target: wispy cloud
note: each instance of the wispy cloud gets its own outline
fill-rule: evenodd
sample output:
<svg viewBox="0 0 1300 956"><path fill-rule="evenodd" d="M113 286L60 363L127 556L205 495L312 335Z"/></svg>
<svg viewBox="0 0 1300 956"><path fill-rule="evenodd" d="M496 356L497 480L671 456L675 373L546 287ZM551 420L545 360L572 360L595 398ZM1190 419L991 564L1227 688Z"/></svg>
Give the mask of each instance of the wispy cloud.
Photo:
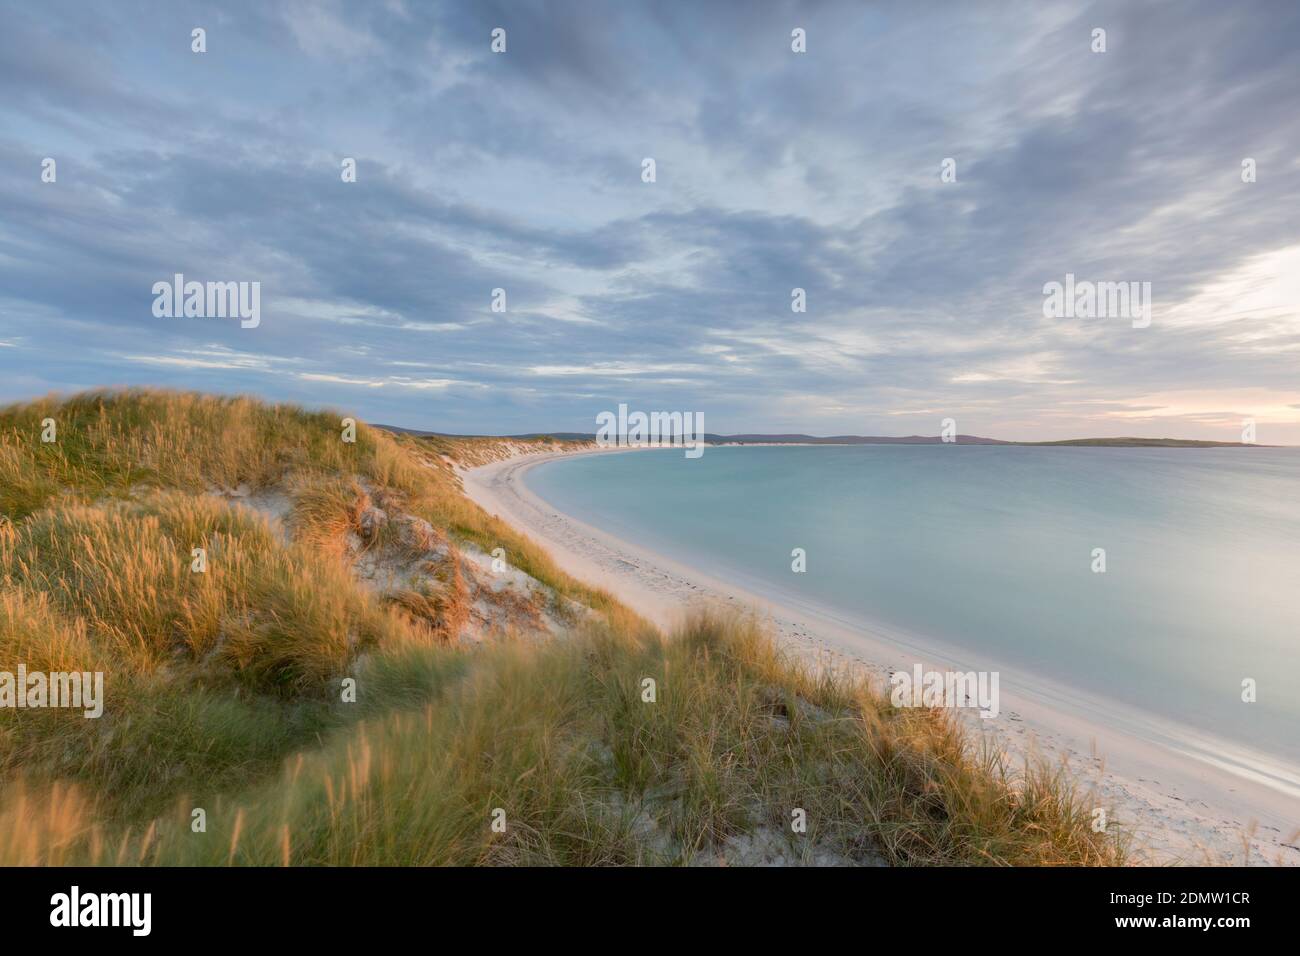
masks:
<svg viewBox="0 0 1300 956"><path fill-rule="evenodd" d="M1260 441L1300 441L1294 391L1300 344L1300 149L1299 6L1278 0L1241 11L1217 2L937 4L539 3L230 3L205 21L208 53L189 51L195 16L185 5L130 4L110 10L54 0L5 7L0 59L0 399L89 385L152 384L230 391L346 408L379 421L470 432L586 429L615 403L703 410L717 429L936 433L941 417L956 417L962 432L1033 438L1137 431L1231 438L1244 415L1260 422ZM178 272L198 281L260 281L263 319L256 330L218 319L155 319L150 286ZM1104 319L1044 319L1042 286L1070 274L1096 281L1151 281L1154 303L1150 329ZM808 53L789 50L793 25L808 30ZM507 29L507 53L489 51L491 29ZM1095 26L1107 29L1107 53L1090 51ZM43 158L57 159L57 182L41 182ZM656 159L656 182L641 181L643 158ZM952 157L957 181L942 183L939 164ZM357 182L342 180L343 159L356 159ZM804 289L807 311L791 311L793 288ZM1256 182L1242 182L1243 160L1255 161Z"/></svg>

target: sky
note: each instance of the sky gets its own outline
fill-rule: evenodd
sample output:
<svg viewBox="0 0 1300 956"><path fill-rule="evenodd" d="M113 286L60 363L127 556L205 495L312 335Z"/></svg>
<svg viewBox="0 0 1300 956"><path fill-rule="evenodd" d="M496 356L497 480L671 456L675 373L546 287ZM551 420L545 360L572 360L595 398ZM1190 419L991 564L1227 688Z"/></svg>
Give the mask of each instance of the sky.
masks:
<svg viewBox="0 0 1300 956"><path fill-rule="evenodd" d="M1126 435L1238 440L1248 419L1261 443L1300 443L1300 4L1293 2L940 3L581 2L77 2L0 0L0 403L103 387L151 386L253 394L422 430L488 434L595 430L596 415L618 407L701 413L707 431L934 436L949 417L961 433L1023 440ZM259 282L261 320L155 315L154 284L179 273L196 282ZM1150 283L1150 323L1126 315L1048 315L1044 287L1074 281ZM194 52L193 29L203 28L206 52Z"/></svg>

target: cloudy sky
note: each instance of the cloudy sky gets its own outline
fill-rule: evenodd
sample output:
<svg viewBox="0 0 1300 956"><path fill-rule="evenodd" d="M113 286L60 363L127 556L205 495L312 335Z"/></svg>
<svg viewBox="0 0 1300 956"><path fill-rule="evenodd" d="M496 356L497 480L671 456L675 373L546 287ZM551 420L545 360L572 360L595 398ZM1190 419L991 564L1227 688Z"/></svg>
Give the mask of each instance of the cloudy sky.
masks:
<svg viewBox="0 0 1300 956"><path fill-rule="evenodd" d="M1237 440L1244 418L1256 420L1259 440L1300 444L1300 5L1294 2L942 3L457 2L72 3L0 0L0 402L102 386L153 385L241 393L346 409L373 421L454 432L590 431L605 408L702 411L707 430L932 435L952 416L962 432L1014 439L1133 434ZM156 318L152 285L178 272L193 280L261 282L261 325L247 329L231 318ZM1117 316L1045 318L1043 286L1072 273L1081 281L1151 282L1150 327ZM206 29L206 53L191 52L193 28ZM793 288L806 289L807 312L791 311ZM793 29L806 30L806 54L790 50ZM357 160L357 182L341 181L346 157ZM506 30L506 52L489 49L496 27ZM56 181L42 182L43 159L56 160ZM506 312L491 310L495 288L506 290ZM642 181L643 159L655 159L655 182ZM955 160L955 183L940 176L945 158ZM1254 160L1256 182L1242 182L1244 160ZM1105 52L1094 52L1093 30L1105 29Z"/></svg>

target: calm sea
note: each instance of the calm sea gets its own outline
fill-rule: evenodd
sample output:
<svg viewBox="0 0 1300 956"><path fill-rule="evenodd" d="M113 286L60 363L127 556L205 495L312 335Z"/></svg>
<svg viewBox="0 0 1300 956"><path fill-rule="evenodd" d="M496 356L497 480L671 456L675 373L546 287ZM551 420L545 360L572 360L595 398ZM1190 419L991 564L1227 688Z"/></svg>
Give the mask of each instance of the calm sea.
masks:
<svg viewBox="0 0 1300 956"><path fill-rule="evenodd" d="M818 605L863 628L908 634L962 651L964 661L986 670L1006 668L1152 715L1201 747L1209 734L1226 761L1250 766L1279 759L1263 773L1288 778L1300 764L1300 449L1147 449L928 445L709 448L700 459L687 460L680 449L559 459L529 471L527 485L559 510L743 587ZM791 571L793 548L806 551L807 573ZM1242 682L1249 677L1257 684L1257 701L1242 702ZM1105 552L1105 573L1094 572L1098 547Z"/></svg>

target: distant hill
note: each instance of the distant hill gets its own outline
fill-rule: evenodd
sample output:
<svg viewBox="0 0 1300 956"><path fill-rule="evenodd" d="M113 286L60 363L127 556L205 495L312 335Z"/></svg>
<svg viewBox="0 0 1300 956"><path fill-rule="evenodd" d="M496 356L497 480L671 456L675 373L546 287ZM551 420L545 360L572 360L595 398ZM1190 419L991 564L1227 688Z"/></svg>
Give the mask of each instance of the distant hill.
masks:
<svg viewBox="0 0 1300 956"><path fill-rule="evenodd" d="M764 435L760 434L742 434L738 435L706 435L706 440L712 443L727 444L836 444L844 445L855 444L942 444L941 437L915 435L899 437L846 435L822 437L799 434ZM1006 441L969 435L957 435L957 443L997 445L1012 444Z"/></svg>
<svg viewBox="0 0 1300 956"><path fill-rule="evenodd" d="M714 445L781 444L855 445L862 444L942 444L941 437L915 435L899 437L843 435L822 437L798 433L724 435L706 432L704 441ZM1168 438L1142 438L1136 437L1090 438L1035 442L1010 441L971 435L958 435L955 443L971 445L1126 447L1266 447L1242 443ZM595 433L554 432L501 436L456 435L384 425L374 425L392 433L451 438L499 437L517 440L529 440L547 437L565 441L595 441Z"/></svg>
<svg viewBox="0 0 1300 956"><path fill-rule="evenodd" d="M1045 442L1015 442L1011 444L1030 446L1087 446L1110 447L1276 447L1271 446L1233 442L1164 438L1114 437L1116 438L1091 438L1064 440Z"/></svg>

